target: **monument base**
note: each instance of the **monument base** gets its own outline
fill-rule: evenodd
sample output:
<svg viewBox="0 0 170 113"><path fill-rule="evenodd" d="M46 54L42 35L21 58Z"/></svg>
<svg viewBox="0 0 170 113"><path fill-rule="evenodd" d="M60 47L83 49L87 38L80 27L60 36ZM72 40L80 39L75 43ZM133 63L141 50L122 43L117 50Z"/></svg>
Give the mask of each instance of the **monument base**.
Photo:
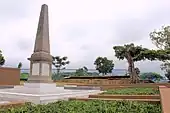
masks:
<svg viewBox="0 0 170 113"><path fill-rule="evenodd" d="M28 81L30 83L53 83L52 79L51 81L51 76L43 76L35 75L37 76L33 75L35 76L29 76Z"/></svg>
<svg viewBox="0 0 170 113"><path fill-rule="evenodd" d="M2 101L4 98L4 102L6 99L14 101L17 100L17 101L19 100L29 102L31 102L35 104L41 104L58 101L59 100L67 100L71 97L86 97L91 94L97 94L103 92L99 90L76 90L72 90L64 89L64 87L56 87L56 85L55 83L51 84L47 83L25 83L24 86L15 86L14 88L6 89L1 89L0 92L0 96Z"/></svg>

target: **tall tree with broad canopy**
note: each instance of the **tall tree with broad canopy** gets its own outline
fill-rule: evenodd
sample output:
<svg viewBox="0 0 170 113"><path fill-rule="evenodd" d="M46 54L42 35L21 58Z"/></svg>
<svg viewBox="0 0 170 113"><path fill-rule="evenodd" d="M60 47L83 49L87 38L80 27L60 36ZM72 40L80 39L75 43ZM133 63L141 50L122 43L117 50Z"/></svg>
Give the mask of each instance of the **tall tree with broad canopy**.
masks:
<svg viewBox="0 0 170 113"><path fill-rule="evenodd" d="M113 48L115 52L115 56L120 60L122 60L126 59L128 62L128 70L131 77L132 83L137 83L139 78L137 74L138 73L135 68L134 63L135 62L143 60L147 60L146 59L151 61L156 60L164 61L170 59L169 55L167 54L170 54L170 49L164 50L150 50L146 48L144 48L141 46L136 46L132 43L130 44L126 44L122 46L114 46Z"/></svg>
<svg viewBox="0 0 170 113"><path fill-rule="evenodd" d="M56 67L57 71L57 74L59 74L61 69L65 69L65 66L71 62L67 60L68 58L66 56L62 57L58 56L54 57L53 55L52 59L53 58L52 64Z"/></svg>
<svg viewBox="0 0 170 113"><path fill-rule="evenodd" d="M109 60L105 57L99 57L95 60L94 65L96 65L96 70L98 70L100 74L101 73L104 75L108 74L106 73L111 73L113 69L114 65L113 61L111 60Z"/></svg>
<svg viewBox="0 0 170 113"><path fill-rule="evenodd" d="M157 30L154 30L154 31L150 33L150 39L152 40L153 44L155 44L157 48L162 49L160 50L165 50L170 49L170 26L162 26L162 28ZM161 69L165 71L166 74L165 75L170 81L170 62L169 60L165 60L163 64L161 65Z"/></svg>
<svg viewBox="0 0 170 113"><path fill-rule="evenodd" d="M2 56L2 51L0 49L0 67L4 65L5 64L5 60L3 54Z"/></svg>

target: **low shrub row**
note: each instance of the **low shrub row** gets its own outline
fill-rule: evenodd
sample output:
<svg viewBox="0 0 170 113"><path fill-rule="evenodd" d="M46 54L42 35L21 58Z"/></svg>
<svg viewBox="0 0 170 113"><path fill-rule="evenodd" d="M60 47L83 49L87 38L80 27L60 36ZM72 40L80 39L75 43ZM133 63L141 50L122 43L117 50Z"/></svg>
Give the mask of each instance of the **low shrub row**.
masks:
<svg viewBox="0 0 170 113"><path fill-rule="evenodd" d="M113 94L128 95L152 95L159 94L159 89L157 88L123 88L121 89L114 89L108 90L102 93L103 94Z"/></svg>
<svg viewBox="0 0 170 113"><path fill-rule="evenodd" d="M139 102L141 103L130 101L108 101L95 100L91 101L60 101L43 105L34 105L30 103L26 103L24 106L16 108L2 109L1 108L0 113L161 113L161 108L160 104L153 104L145 103Z"/></svg>

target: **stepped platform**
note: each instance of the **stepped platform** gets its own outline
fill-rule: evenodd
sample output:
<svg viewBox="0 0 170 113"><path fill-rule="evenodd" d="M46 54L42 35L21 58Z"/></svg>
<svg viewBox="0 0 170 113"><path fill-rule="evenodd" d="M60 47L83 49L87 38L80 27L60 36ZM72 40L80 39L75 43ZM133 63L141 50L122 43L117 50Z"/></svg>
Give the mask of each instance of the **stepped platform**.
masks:
<svg viewBox="0 0 170 113"><path fill-rule="evenodd" d="M69 89L64 89L64 87L56 87L56 84L26 84L23 86L16 86L13 88L4 89L0 89L0 99L3 101L9 100L10 101L18 101L18 100L35 103L36 104L41 104L58 101L59 100L68 100L68 98L73 97L88 97L88 95L97 94L103 92L99 90L95 90L79 89L81 90L75 89L77 90Z"/></svg>

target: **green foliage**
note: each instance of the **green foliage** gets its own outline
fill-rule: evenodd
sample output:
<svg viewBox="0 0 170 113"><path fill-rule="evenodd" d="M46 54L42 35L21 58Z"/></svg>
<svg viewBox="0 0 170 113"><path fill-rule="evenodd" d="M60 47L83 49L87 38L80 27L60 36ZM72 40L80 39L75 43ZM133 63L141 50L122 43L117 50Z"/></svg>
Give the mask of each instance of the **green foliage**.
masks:
<svg viewBox="0 0 170 113"><path fill-rule="evenodd" d="M154 80L159 81L161 81L159 80L164 78L159 74L154 72L148 72L146 73L141 73L140 78L140 79L147 80L145 79L150 80L156 79Z"/></svg>
<svg viewBox="0 0 170 113"><path fill-rule="evenodd" d="M169 51L170 47L170 26L162 26L162 28L158 30L154 30L154 31L150 33L150 38L152 41L156 46L158 48L165 51ZM165 75L170 81L170 61L169 61L170 59L165 60L162 62L165 62L161 65L161 69L165 71Z"/></svg>
<svg viewBox="0 0 170 113"><path fill-rule="evenodd" d="M113 94L128 95L152 95L159 94L159 90L158 89L150 88L122 88L124 89L120 89L108 90L107 91L102 93L103 94Z"/></svg>
<svg viewBox="0 0 170 113"><path fill-rule="evenodd" d="M128 58L126 53L129 52L134 62L135 61L147 60L154 61L152 60L157 60L161 61L170 60L170 58L168 54L170 54L170 49L164 50L150 50L146 48L142 48L142 46L135 46L132 42L131 44L127 44L123 46L114 46L113 48L115 51L115 55L119 60L123 60Z"/></svg>
<svg viewBox="0 0 170 113"><path fill-rule="evenodd" d="M109 60L105 57L101 58L103 57L99 57L95 60L94 65L96 65L96 70L100 71L98 72L104 74L111 73L113 69L114 65L113 61L111 60Z"/></svg>
<svg viewBox="0 0 170 113"><path fill-rule="evenodd" d="M58 80L60 80L64 79L63 73L53 73L51 78L52 78L53 81Z"/></svg>
<svg viewBox="0 0 170 113"><path fill-rule="evenodd" d="M5 113L161 113L161 105L159 104L151 104L143 102L126 101L108 101L95 100L91 101L60 101L43 105L35 105L28 103L25 106L17 108L9 109L1 109L0 112Z"/></svg>
<svg viewBox="0 0 170 113"><path fill-rule="evenodd" d="M138 76L140 73L140 72L139 68L136 67L135 70Z"/></svg>
<svg viewBox="0 0 170 113"><path fill-rule="evenodd" d="M139 57L139 54L144 51L149 50L146 48L142 48L142 46L136 46L132 43L130 44L126 44L122 46L114 46L113 48L115 51L115 55L119 60L123 60L128 58L127 53L128 51L133 59L133 61L138 61L143 60L143 57Z"/></svg>
<svg viewBox="0 0 170 113"><path fill-rule="evenodd" d="M21 73L20 76L20 80L22 80L26 81L28 79L28 75L30 74L27 73Z"/></svg>
<svg viewBox="0 0 170 113"><path fill-rule="evenodd" d="M3 54L2 56L2 51L0 49L0 66L3 66L5 64L5 60Z"/></svg>
<svg viewBox="0 0 170 113"><path fill-rule="evenodd" d="M65 69L65 65L69 64L70 62L66 60L69 59L65 56L63 57L57 56L55 57L51 57L53 58L53 62L52 63L57 69L57 73L59 73L61 69Z"/></svg>
<svg viewBox="0 0 170 113"><path fill-rule="evenodd" d="M20 62L19 61L18 68L20 69L22 67L22 63Z"/></svg>
<svg viewBox="0 0 170 113"><path fill-rule="evenodd" d="M150 38L152 41L156 46L157 47L160 49L165 49L163 50L168 49L170 48L170 26L162 26L162 28L158 30L154 30L154 31L150 33Z"/></svg>
<svg viewBox="0 0 170 113"><path fill-rule="evenodd" d="M76 70L75 75L76 76L87 76L88 75L88 71L87 67L84 66L83 68L80 68Z"/></svg>
<svg viewBox="0 0 170 113"><path fill-rule="evenodd" d="M169 79L167 80L170 80L170 70L168 70L170 69L166 70L165 76Z"/></svg>

